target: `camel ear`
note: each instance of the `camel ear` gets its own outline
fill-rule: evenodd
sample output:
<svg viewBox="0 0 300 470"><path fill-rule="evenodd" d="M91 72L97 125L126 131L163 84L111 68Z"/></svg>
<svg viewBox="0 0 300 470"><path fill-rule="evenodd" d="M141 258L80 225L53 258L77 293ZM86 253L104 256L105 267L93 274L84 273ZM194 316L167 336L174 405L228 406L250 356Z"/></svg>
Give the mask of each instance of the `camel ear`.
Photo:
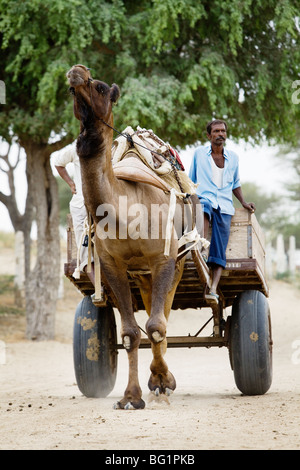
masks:
<svg viewBox="0 0 300 470"><path fill-rule="evenodd" d="M120 90L118 86L119 85L114 84L111 86L110 93L110 98L113 103L116 103L120 95Z"/></svg>

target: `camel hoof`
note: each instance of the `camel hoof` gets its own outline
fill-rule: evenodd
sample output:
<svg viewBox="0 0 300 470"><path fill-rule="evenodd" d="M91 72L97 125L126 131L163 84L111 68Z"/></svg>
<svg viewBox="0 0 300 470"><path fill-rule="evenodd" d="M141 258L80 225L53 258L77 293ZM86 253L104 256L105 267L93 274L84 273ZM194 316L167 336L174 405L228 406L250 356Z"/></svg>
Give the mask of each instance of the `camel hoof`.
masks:
<svg viewBox="0 0 300 470"><path fill-rule="evenodd" d="M154 393L156 397L158 397L162 394L166 394L164 395L169 396L173 393L173 390L167 387L166 387L164 391L161 391L159 387L158 387L152 392Z"/></svg>
<svg viewBox="0 0 300 470"><path fill-rule="evenodd" d="M124 348L129 350L131 345L130 338L129 336L124 336L123 340L123 344Z"/></svg>
<svg viewBox="0 0 300 470"><path fill-rule="evenodd" d="M133 403L129 402L125 405L124 409L127 410L133 410L136 408L131 404Z"/></svg>
<svg viewBox="0 0 300 470"><path fill-rule="evenodd" d="M162 336L161 335L158 331L154 331L152 334L152 337L155 342L158 343L164 340L164 337Z"/></svg>
<svg viewBox="0 0 300 470"><path fill-rule="evenodd" d="M130 410L143 409L145 408L145 404L144 400L140 399L137 403L128 402L124 405L120 402L118 402L114 403L113 408L113 409L117 410L118 409Z"/></svg>

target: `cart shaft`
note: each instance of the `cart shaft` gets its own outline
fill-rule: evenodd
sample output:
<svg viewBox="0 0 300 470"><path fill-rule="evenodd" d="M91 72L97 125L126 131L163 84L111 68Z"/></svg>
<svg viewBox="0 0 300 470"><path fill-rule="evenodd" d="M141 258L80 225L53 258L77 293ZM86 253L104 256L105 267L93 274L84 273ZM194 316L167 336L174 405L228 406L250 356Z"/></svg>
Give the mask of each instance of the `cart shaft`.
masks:
<svg viewBox="0 0 300 470"><path fill-rule="evenodd" d="M227 346L227 342L224 337L220 336L210 337L181 336L180 336L172 336L167 338L168 348L181 348L185 347L189 348L194 347L208 347L206 348L215 347L220 347ZM151 344L150 340L146 338L142 338L139 348L144 349L151 348ZM114 347L117 349L124 349L124 346L122 344L118 344Z"/></svg>

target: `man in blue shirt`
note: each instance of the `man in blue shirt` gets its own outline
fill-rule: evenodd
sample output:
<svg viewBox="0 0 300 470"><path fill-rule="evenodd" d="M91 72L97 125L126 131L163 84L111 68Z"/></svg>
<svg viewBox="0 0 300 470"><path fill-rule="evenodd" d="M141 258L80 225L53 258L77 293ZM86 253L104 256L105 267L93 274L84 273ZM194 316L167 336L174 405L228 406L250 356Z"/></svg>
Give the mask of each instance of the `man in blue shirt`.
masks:
<svg viewBox="0 0 300 470"><path fill-rule="evenodd" d="M192 181L198 185L197 190L197 195L202 205L204 213L204 237L207 238L209 225L210 223L212 228L212 233L208 260L205 251L203 254L212 270L212 285L209 293L206 298L218 303L217 289L222 272L226 265L226 252L230 231L231 218L235 211L233 205L232 192L242 205L242 206L251 212L255 212L255 204L245 202L240 184L239 173L239 163L238 156L232 151L228 150L224 147L227 136L227 125L225 121L219 120L214 120L207 125L207 136L211 145L207 147L201 146L196 149L194 155L191 165L189 175Z"/></svg>

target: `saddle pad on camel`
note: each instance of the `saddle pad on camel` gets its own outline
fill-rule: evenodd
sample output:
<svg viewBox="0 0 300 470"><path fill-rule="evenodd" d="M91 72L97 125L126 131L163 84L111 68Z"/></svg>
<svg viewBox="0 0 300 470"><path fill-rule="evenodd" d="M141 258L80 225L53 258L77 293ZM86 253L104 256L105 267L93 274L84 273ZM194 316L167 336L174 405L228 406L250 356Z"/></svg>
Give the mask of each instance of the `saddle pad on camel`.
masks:
<svg viewBox="0 0 300 470"><path fill-rule="evenodd" d="M113 169L115 176L119 179L145 183L150 184L164 191L169 192L171 188L153 171L149 168L142 162L138 159L134 157L128 157L114 164Z"/></svg>

